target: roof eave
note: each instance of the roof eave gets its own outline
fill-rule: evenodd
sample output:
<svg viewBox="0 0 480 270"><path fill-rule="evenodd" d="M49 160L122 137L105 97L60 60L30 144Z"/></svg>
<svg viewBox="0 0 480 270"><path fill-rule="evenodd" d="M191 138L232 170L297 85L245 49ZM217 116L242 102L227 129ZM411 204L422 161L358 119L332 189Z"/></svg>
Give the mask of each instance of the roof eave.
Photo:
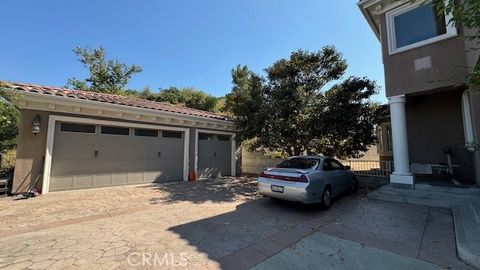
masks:
<svg viewBox="0 0 480 270"><path fill-rule="evenodd" d="M77 108L86 108L103 112L108 111L119 113L127 113L133 115L143 115L146 117L150 117L177 119L180 123L170 123L173 124L181 124L182 119L189 121L195 126L195 123L205 123L203 124L199 124L200 127L208 127L232 130L234 126L233 121L206 117L157 110L131 106L127 106L102 102L71 98L67 98L58 96L46 95L41 93L27 92L15 90L21 94L16 103L18 107L22 109L34 109L55 112L60 107L69 107L71 111L65 113L84 114L74 110ZM32 107L30 106L34 103L46 104L42 108ZM131 119L135 121L140 119Z"/></svg>
<svg viewBox="0 0 480 270"><path fill-rule="evenodd" d="M373 31L379 41L380 41L380 31L379 27L375 22L369 9L372 6L379 3L381 1L379 0L362 0L357 3L357 4L362 14L363 15Z"/></svg>

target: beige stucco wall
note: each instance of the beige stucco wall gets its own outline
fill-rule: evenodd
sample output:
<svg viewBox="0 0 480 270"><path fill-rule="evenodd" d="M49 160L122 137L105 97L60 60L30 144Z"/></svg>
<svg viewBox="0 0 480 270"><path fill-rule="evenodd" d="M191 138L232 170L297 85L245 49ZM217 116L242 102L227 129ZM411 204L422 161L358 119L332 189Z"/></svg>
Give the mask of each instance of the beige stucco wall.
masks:
<svg viewBox="0 0 480 270"><path fill-rule="evenodd" d="M409 50L389 55L388 44L388 40L385 14L380 16L381 20L381 33L382 51L385 73L386 95L389 96L417 93L464 83L466 82L467 64L465 53L465 45L460 36L447 39L427 45ZM414 61L421 58L431 56L432 68L415 71Z"/></svg>
<svg viewBox="0 0 480 270"><path fill-rule="evenodd" d="M452 162L458 165L458 168L454 168L455 176L461 181L465 183L474 183L473 170L473 158L472 154L467 152L464 147L465 142L462 113L461 101L463 90L444 92L434 94L408 97L406 105L407 127L410 162L415 163L447 163L446 155L442 153L442 147L449 147L453 150L452 158Z"/></svg>
<svg viewBox="0 0 480 270"><path fill-rule="evenodd" d="M14 175L14 179L12 187L12 193L19 193L27 191L29 187L33 182L40 171L43 170L42 163L42 159L45 154L48 120L49 113L47 112L34 111L30 110L21 110L21 114L18 139L17 144L17 152ZM37 114L41 116L40 133L35 135L32 132L32 121ZM41 188L41 177L38 182L37 187Z"/></svg>
<svg viewBox="0 0 480 270"><path fill-rule="evenodd" d="M241 161L242 159L241 168L241 172L244 174L255 174L255 175L259 174L267 167L274 167L284 160L280 158L272 158L271 156L256 152L252 152L248 151L244 146L241 150Z"/></svg>

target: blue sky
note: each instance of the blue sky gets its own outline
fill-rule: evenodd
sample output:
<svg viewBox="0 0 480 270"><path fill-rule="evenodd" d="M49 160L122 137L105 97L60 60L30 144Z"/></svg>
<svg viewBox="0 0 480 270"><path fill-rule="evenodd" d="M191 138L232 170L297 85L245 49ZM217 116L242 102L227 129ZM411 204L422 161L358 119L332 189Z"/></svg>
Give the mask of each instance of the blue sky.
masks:
<svg viewBox="0 0 480 270"><path fill-rule="evenodd" d="M246 65L256 72L261 73L276 60L289 56L290 52L301 48L313 51L327 45L333 45L343 53L349 65L346 75L366 76L377 81L381 89L375 100L385 102L383 68L381 60L380 44L362 16L354 0L301 0L239 0L235 1L219 0L141 0L89 0L75 1L53 0L8 0L0 2L0 37L0 79L49 85L63 86L69 77L85 78L87 71L76 59L71 50L76 46L105 47L109 57L131 64L135 63L143 67L144 71L133 78L128 86L134 90L149 86L155 90L161 87L175 86L180 87L193 86L215 96L222 96L231 90L230 70L239 64Z"/></svg>

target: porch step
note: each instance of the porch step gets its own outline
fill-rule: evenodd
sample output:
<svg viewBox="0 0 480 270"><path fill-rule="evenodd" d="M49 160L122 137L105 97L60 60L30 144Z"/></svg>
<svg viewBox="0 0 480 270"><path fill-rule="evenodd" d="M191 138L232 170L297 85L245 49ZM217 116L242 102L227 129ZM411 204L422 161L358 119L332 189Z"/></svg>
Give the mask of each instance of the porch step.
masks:
<svg viewBox="0 0 480 270"><path fill-rule="evenodd" d="M480 270L480 229L478 215L480 212L480 204L471 199L468 199L462 203L456 203L452 205L452 209L454 220L455 235L456 241L457 254L460 259Z"/></svg>
<svg viewBox="0 0 480 270"><path fill-rule="evenodd" d="M472 186L463 186L463 185L459 187L451 186L441 186L437 185L421 184L415 184L415 190L431 191L436 192L442 192L451 194L455 194L465 196L476 196L480 197L480 188Z"/></svg>
<svg viewBox="0 0 480 270"><path fill-rule="evenodd" d="M420 187L415 186L415 189L407 189L395 188L389 185L380 188L368 194L368 198L376 200L388 201L414 204L418 205L434 207L451 208L451 203L462 202L473 194L477 194L478 190L461 189L465 192L458 191L454 188L434 187L431 189L427 189L427 187L420 186Z"/></svg>

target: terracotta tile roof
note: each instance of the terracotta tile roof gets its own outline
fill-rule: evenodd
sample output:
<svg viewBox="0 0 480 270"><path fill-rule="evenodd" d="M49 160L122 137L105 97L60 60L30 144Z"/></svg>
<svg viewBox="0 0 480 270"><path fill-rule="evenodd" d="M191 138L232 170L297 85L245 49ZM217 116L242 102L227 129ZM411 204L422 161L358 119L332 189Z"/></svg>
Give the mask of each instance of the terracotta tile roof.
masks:
<svg viewBox="0 0 480 270"><path fill-rule="evenodd" d="M89 100L93 102L101 102L120 105L155 110L182 114L230 121L232 120L227 116L205 111L189 108L173 105L168 103L152 101L129 96L115 95L88 91L74 90L58 87L54 87L21 83L0 81L0 87L9 88L24 92L37 93L54 96L85 100Z"/></svg>

